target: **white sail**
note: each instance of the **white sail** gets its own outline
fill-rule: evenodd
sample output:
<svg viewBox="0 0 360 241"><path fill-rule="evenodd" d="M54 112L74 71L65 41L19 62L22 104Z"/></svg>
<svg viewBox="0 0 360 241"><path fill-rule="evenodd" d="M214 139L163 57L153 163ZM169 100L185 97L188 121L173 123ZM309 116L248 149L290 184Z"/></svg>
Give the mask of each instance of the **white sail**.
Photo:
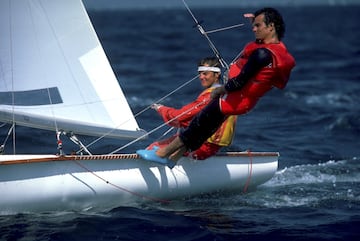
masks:
<svg viewBox="0 0 360 241"><path fill-rule="evenodd" d="M81 0L0 0L0 121L11 122L15 121L17 124L42 129L72 131L77 134L96 135L103 135L108 133L110 137L123 138L137 138L145 133L140 129L126 100L95 32Z"/></svg>

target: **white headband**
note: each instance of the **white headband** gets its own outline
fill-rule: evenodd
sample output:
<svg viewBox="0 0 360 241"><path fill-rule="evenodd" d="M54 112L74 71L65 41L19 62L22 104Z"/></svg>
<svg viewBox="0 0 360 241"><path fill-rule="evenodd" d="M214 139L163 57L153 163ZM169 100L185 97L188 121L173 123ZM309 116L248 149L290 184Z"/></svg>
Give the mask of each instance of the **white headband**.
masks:
<svg viewBox="0 0 360 241"><path fill-rule="evenodd" d="M198 68L198 72L209 71L216 72L220 73L221 71L222 70L218 67L201 66L200 66Z"/></svg>

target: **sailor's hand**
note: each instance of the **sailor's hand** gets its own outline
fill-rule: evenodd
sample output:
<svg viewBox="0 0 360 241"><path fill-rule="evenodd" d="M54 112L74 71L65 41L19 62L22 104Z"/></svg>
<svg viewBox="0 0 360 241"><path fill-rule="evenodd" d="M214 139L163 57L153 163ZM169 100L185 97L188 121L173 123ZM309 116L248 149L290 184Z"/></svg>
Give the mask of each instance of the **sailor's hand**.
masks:
<svg viewBox="0 0 360 241"><path fill-rule="evenodd" d="M153 104L152 103L151 108L157 111L159 108L163 106L164 105L159 104L155 104L157 103Z"/></svg>
<svg viewBox="0 0 360 241"><path fill-rule="evenodd" d="M226 93L225 87L223 86L216 88L212 91L210 95L212 99L214 99L218 98Z"/></svg>

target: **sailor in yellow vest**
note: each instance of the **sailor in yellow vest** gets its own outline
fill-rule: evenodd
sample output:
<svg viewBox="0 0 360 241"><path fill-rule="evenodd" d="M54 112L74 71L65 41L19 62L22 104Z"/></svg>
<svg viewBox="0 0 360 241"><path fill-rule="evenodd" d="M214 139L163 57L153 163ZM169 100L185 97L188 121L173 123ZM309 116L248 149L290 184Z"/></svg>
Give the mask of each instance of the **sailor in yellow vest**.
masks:
<svg viewBox="0 0 360 241"><path fill-rule="evenodd" d="M183 128L187 127L195 115L204 107L209 103L211 99L210 94L215 88L220 87L221 67L220 63L216 57L208 57L201 60L198 65L199 78L201 84L204 89L197 98L196 100L178 109L159 104L155 104L151 107L158 112L165 122L169 122L169 125L179 128ZM185 153L186 156L189 156L194 159L201 160L205 159L217 153L221 147L230 145L234 135L237 116L232 115L227 118L214 134L210 137L197 149L189 153L190 152ZM152 149L156 146L161 147L170 143L175 137L174 135L168 139L152 143L147 149Z"/></svg>

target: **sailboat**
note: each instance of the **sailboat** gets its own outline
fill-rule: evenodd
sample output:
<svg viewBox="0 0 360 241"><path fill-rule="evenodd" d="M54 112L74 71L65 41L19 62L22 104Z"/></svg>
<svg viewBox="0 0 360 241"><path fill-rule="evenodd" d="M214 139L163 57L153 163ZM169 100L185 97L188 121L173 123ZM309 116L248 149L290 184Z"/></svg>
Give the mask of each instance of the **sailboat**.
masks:
<svg viewBox="0 0 360 241"><path fill-rule="evenodd" d="M40 0L0 0L0 7L0 121L12 125L55 131L59 137L59 133L117 138L127 140L145 139L148 133L140 128L113 71L81 0L64 0L60 1ZM121 154L115 153L97 155L87 154L69 154L61 152L61 138L58 138L59 153L51 154L25 154L0 154L0 213L35 212L77 210L107 210L117 207L142 202L169 202L173 199L217 192L233 192L237 193L253 189L272 178L277 169L279 152L231 152L221 153L204 161L196 161L186 157L181 158L173 169L141 159L136 153Z"/></svg>

